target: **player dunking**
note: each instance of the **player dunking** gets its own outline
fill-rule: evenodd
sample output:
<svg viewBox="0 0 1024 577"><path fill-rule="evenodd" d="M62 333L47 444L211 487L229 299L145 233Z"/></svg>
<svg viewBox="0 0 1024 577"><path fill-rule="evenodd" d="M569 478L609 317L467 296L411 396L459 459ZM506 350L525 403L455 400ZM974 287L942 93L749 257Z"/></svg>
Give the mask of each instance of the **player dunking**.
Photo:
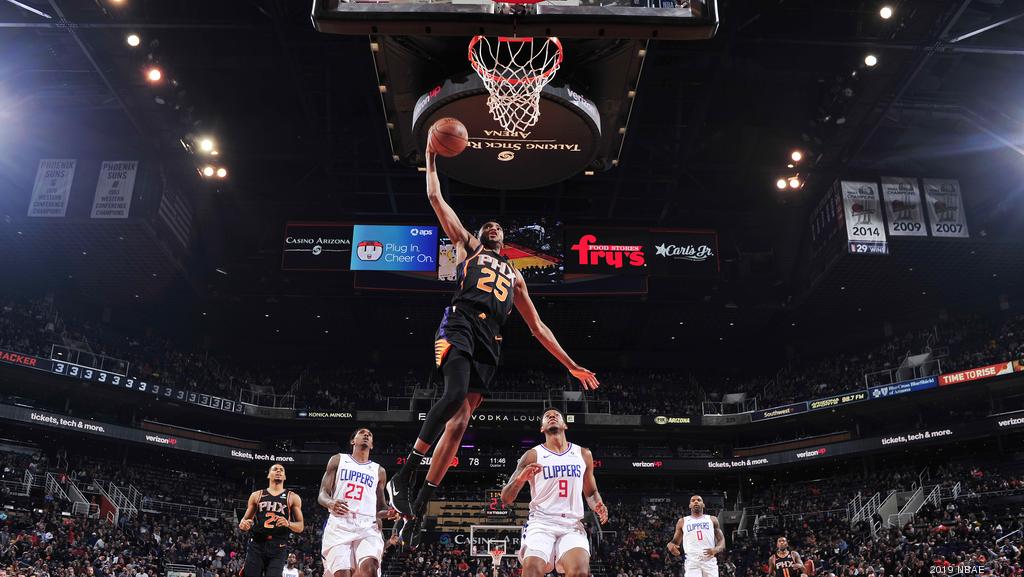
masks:
<svg viewBox="0 0 1024 577"><path fill-rule="evenodd" d="M435 152L428 145L426 164L427 195L441 226L455 246L458 257L457 276L458 285L450 306L445 309L435 340L435 361L444 377L444 393L429 411L407 461L387 485L388 503L402 514L400 535L403 542L414 548L418 545L419 527L434 490L441 481L456 453L473 411L480 405L497 367L502 337L501 330L514 304L535 337L589 391L599 385L594 373L577 364L562 348L552 332L540 319L521 274L502 253L504 233L497 222L486 222L475 236L468 231L442 196L435 164ZM436 442L426 480L415 499L411 498L414 472L426 454Z"/></svg>
<svg viewBox="0 0 1024 577"><path fill-rule="evenodd" d="M373 433L365 428L360 428L350 436L351 454L337 454L330 459L322 480L318 503L329 511L330 515L324 529L322 548L325 577L377 577L384 548L380 519L397 517L397 513L386 506L384 496L385 470L369 458L373 445Z"/></svg>
<svg viewBox="0 0 1024 577"><path fill-rule="evenodd" d="M666 547L673 556L680 556L680 543L685 553L684 577L719 577L716 555L724 551L724 536L717 517L704 514L704 503L701 496L693 495L690 500L691 515L682 518L677 521L673 538Z"/></svg>
<svg viewBox="0 0 1024 577"><path fill-rule="evenodd" d="M805 567L798 553L789 549L788 539L784 536L780 536L777 540L775 553L771 556L768 563L769 575L773 577L797 577L806 573Z"/></svg>
<svg viewBox="0 0 1024 577"><path fill-rule="evenodd" d="M252 537L247 549L245 562L242 573L242 577L281 577L285 563L287 538L290 532L300 533L305 529L300 495L284 489L285 470L282 464L273 464L268 471L269 488L251 493L245 514L239 524L239 529L245 532L252 531Z"/></svg>
<svg viewBox="0 0 1024 577"><path fill-rule="evenodd" d="M593 456L588 449L569 443L565 434L567 426L561 413L555 409L549 409L542 417L541 431L545 434L545 442L526 452L519 461L516 471L501 493L502 502L507 506L515 501L524 484L530 482L531 496L529 517L524 527L519 557L523 568L522 577L542 577L554 569L568 577L589 577L590 550L587 534L581 522L584 516L584 497L602 525L608 520L608 511L598 491L593 471Z"/></svg>

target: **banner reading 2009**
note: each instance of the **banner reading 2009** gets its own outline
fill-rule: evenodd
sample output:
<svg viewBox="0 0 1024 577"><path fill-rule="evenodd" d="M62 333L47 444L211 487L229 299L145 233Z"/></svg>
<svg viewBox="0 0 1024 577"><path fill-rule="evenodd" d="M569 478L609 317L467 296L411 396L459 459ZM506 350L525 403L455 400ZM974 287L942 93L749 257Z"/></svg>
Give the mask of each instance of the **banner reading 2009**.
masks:
<svg viewBox="0 0 1024 577"><path fill-rule="evenodd" d="M888 254L888 249L887 237L882 218L882 212L877 184L870 182L862 182L842 181L843 202L848 238L848 249L850 253L881 254Z"/></svg>
<svg viewBox="0 0 1024 577"><path fill-rule="evenodd" d="M922 204L916 178L896 177L882 177L881 181L889 234L893 236L927 236L927 229L925 225Z"/></svg>

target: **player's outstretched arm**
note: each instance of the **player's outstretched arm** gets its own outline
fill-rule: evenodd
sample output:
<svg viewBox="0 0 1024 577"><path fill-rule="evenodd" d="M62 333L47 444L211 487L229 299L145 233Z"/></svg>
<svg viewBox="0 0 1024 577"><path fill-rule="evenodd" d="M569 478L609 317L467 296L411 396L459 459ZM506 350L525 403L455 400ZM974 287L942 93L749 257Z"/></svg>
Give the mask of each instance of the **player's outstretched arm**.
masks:
<svg viewBox="0 0 1024 577"><path fill-rule="evenodd" d="M678 519L675 527L674 536L667 545L667 548L672 555L677 557L681 555L680 545L681 545L683 537L683 519Z"/></svg>
<svg viewBox="0 0 1024 577"><path fill-rule="evenodd" d="M469 252L476 250L479 241L467 230L449 204L445 201L441 192L440 182L436 170L436 154L429 146L426 155L426 180L427 196L443 230L457 249ZM459 255L461 259L465 255Z"/></svg>
<svg viewBox="0 0 1024 577"><path fill-rule="evenodd" d="M577 364L563 349L550 329L540 318L535 306L531 299L524 279L519 271L515 269L516 283L514 291L514 304L533 334L547 351L569 370L572 375L579 379L584 389L591 390L598 388L600 383L596 377L595 373Z"/></svg>
<svg viewBox="0 0 1024 577"><path fill-rule="evenodd" d="M608 519L608 510L598 490L596 480L594 474L594 465L592 453L589 449L583 448L582 454L586 467L584 474L583 487L583 494L590 508L596 513L601 524L605 524Z"/></svg>
<svg viewBox="0 0 1024 577"><path fill-rule="evenodd" d="M293 533L302 533L304 530L304 517L302 511L302 504L301 497L296 493L290 491L288 497L290 502L291 516L293 520L290 522L283 518L287 526Z"/></svg>
<svg viewBox="0 0 1024 577"><path fill-rule="evenodd" d="M340 455L336 454L329 461L327 468L321 482L320 491L318 497L318 504L328 510L331 514L338 515L343 515L349 513L347 503L333 498L335 486L335 481L340 463Z"/></svg>
<svg viewBox="0 0 1024 577"><path fill-rule="evenodd" d="M520 492L525 484L541 471L541 467L537 462L536 452L531 448L520 458L516 470L510 479L502 489L501 494L501 500L504 506L508 506L514 503Z"/></svg>
<svg viewBox="0 0 1024 577"><path fill-rule="evenodd" d="M252 527L256 507L258 491L251 493L247 503L247 508L245 513L239 524L239 529L244 532L249 531Z"/></svg>

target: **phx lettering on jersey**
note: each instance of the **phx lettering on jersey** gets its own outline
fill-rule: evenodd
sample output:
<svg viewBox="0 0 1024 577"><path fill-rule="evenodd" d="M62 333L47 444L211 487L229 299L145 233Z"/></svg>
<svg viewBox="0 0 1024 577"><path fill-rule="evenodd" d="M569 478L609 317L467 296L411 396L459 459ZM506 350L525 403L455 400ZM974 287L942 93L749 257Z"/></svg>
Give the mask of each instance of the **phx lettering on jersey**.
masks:
<svg viewBox="0 0 1024 577"><path fill-rule="evenodd" d="M542 466L543 480L562 477L573 477L578 478L582 476L582 468L576 464L564 464L566 465Z"/></svg>
<svg viewBox="0 0 1024 577"><path fill-rule="evenodd" d="M260 512L268 512L280 515L284 515L287 509L287 504L279 501L259 501L258 506Z"/></svg>
<svg viewBox="0 0 1024 577"><path fill-rule="evenodd" d="M514 279L515 275L510 264L486 253L481 253L478 257L477 264L483 267L487 267L492 269L496 272L510 279Z"/></svg>
<svg viewBox="0 0 1024 577"><path fill-rule="evenodd" d="M363 472L346 469L341 469L339 473L339 480L344 481L353 481L367 486L367 487L373 488L375 480L373 476Z"/></svg>

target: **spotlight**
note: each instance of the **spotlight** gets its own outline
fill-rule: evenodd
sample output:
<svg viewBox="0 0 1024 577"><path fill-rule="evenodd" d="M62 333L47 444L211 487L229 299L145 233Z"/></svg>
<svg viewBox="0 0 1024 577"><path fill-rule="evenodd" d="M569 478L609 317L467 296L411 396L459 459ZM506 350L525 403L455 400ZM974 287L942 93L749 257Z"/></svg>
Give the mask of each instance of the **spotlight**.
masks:
<svg viewBox="0 0 1024 577"><path fill-rule="evenodd" d="M799 162L803 159L803 155L802 151L798 150L793 150L790 156L793 162Z"/></svg>
<svg viewBox="0 0 1024 577"><path fill-rule="evenodd" d="M868 54L864 59L864 64L870 67L874 67L878 62L877 57L872 54Z"/></svg>
<svg viewBox="0 0 1024 577"><path fill-rule="evenodd" d="M797 177L793 177L789 179L788 183L790 188L795 189L800 188L801 184L802 184L801 180Z"/></svg>
<svg viewBox="0 0 1024 577"><path fill-rule="evenodd" d="M216 172L217 177L222 179L226 177L227 175L227 170L224 168L218 168Z"/></svg>
<svg viewBox="0 0 1024 577"><path fill-rule="evenodd" d="M777 180L776 185L778 189L783 190L786 188L787 184L786 180L781 178Z"/></svg>
<svg viewBox="0 0 1024 577"><path fill-rule="evenodd" d="M162 78L162 72L159 68L153 67L148 70L146 74L147 78L150 82L159 82Z"/></svg>
<svg viewBox="0 0 1024 577"><path fill-rule="evenodd" d="M199 141L200 150L205 153L210 153L215 149L215 144L213 140L208 137L204 137Z"/></svg>
<svg viewBox="0 0 1024 577"><path fill-rule="evenodd" d="M208 177L212 177L215 173L215 169L211 166L207 166L203 168L202 172L204 176Z"/></svg>
<svg viewBox="0 0 1024 577"><path fill-rule="evenodd" d="M127 44L132 47L137 47L140 45L141 41L140 37L136 34L130 34L126 39Z"/></svg>
<svg viewBox="0 0 1024 577"><path fill-rule="evenodd" d="M889 6L884 6L880 9L879 14L881 18L887 20L891 18L893 14L893 8Z"/></svg>

